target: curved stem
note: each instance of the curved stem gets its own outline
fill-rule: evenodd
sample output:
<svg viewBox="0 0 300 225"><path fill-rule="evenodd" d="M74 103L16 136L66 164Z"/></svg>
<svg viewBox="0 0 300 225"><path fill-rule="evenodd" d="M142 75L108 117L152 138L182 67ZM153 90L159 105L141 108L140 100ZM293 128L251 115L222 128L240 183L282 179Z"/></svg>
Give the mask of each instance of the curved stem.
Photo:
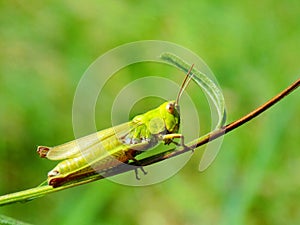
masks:
<svg viewBox="0 0 300 225"><path fill-rule="evenodd" d="M59 187L54 188L54 187L47 185L29 189L22 191L1 196L0 197L0 206L12 203L19 202L25 202L45 195L51 193L66 189L84 184L107 177L126 172L135 168L121 165L114 168L106 173L105 176L99 174L95 174L91 176L84 178L80 180L76 180ZM235 129L256 117L265 111L288 95L299 87L300 83L300 78L298 80L274 97L267 102L243 117L225 126L187 144L187 146L191 148L195 148L203 145ZM165 152L149 157L143 159L139 161L139 165L136 164L136 162L131 163L131 165L140 166L145 166L162 161L166 159L171 158L184 153L191 150L188 148L183 148L178 150L171 149Z"/></svg>

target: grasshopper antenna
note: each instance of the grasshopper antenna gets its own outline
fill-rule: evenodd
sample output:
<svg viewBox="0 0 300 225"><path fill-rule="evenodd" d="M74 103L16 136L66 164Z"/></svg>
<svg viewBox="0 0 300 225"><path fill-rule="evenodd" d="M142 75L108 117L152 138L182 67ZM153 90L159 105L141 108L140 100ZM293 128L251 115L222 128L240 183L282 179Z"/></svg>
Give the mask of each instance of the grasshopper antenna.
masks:
<svg viewBox="0 0 300 225"><path fill-rule="evenodd" d="M190 77L190 74L193 68L194 64L192 64L192 65L187 73L185 78L182 84L177 97L175 103L175 105L178 105L179 100L183 92L189 83L192 77L191 75Z"/></svg>

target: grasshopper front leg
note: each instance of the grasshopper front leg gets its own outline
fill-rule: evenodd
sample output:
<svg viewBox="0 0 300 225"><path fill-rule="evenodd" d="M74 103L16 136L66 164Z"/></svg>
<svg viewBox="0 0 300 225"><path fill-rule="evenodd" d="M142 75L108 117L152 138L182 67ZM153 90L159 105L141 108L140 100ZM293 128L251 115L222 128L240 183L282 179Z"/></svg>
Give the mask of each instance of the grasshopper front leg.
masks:
<svg viewBox="0 0 300 225"><path fill-rule="evenodd" d="M162 140L167 144L171 143L175 143L177 145L181 146L185 146L184 141L184 137L183 135L178 133L173 133L175 134L170 134L162 135ZM172 140L175 138L180 138L181 142L180 140L180 144L177 143Z"/></svg>
<svg viewBox="0 0 300 225"><path fill-rule="evenodd" d="M194 151L195 150L185 145L184 140L184 135L183 135L179 133L173 133L175 134L170 134L162 135L162 139L165 143L166 144L174 143L175 144L178 146L180 146L184 148L184 149L188 149L192 151L193 153ZM180 138L180 143L178 143L172 140L175 138Z"/></svg>

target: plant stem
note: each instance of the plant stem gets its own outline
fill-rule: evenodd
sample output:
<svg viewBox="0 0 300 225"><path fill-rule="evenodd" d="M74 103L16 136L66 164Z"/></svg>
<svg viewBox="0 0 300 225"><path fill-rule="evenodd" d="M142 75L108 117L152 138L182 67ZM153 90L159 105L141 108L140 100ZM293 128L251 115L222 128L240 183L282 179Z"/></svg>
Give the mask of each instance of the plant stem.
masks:
<svg viewBox="0 0 300 225"><path fill-rule="evenodd" d="M0 196L0 206L17 202L26 202L45 195L51 193L77 186L118 174L126 172L134 169L131 167L121 165L116 167L111 170L106 172L105 176L99 174L95 174L86 178L80 180L76 180L61 186L55 188L48 185L40 186L22 191ZM187 146L194 149L195 148L203 145L235 129L256 117L265 111L288 95L299 87L300 83L300 78L298 80L274 97L267 102L251 112L245 116L221 128L210 133L187 144ZM131 165L140 166L145 166L162 161L166 159L171 158L184 153L191 150L188 148L184 148L180 147L182 148L174 151L176 149L171 149L165 152L149 157L140 160L139 165L135 162L129 164Z"/></svg>
<svg viewBox="0 0 300 225"><path fill-rule="evenodd" d="M224 135L229 132L239 127L252 119L256 117L265 111L291 93L295 90L300 86L300 79L296 81L277 95L259 107L237 120L224 126L221 128L210 133L187 144L187 146L193 149L203 145L214 140L219 137ZM145 159L140 161L142 166L143 166L158 162L184 153L191 150L186 148L182 148L182 149L178 151L174 151L174 149L167 151L166 154L159 154Z"/></svg>
<svg viewBox="0 0 300 225"><path fill-rule="evenodd" d="M69 188L81 185L96 180L92 177L89 177L89 179L83 180L77 182L71 183L67 185L58 187L55 188L49 185L40 186L22 191L17 192L1 196L0 197L0 206L17 202L26 202L43 196L47 194L52 193ZM97 180L102 178L99 177Z"/></svg>

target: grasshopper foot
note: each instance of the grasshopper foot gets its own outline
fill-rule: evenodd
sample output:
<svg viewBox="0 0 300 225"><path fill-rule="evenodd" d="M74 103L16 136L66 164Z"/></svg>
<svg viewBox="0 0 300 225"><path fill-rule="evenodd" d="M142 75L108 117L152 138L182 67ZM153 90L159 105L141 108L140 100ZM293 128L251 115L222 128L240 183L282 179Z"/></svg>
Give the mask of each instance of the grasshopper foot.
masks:
<svg viewBox="0 0 300 225"><path fill-rule="evenodd" d="M194 148L189 147L187 146L183 143L179 143L175 141L172 140L172 143L176 145L177 147L181 147L185 150L189 151L190 150L193 154L194 152Z"/></svg>
<svg viewBox="0 0 300 225"><path fill-rule="evenodd" d="M189 149L192 153L193 155L194 151L195 153L194 148L189 147L185 145L181 146L186 150L189 151Z"/></svg>
<svg viewBox="0 0 300 225"><path fill-rule="evenodd" d="M136 178L138 180L142 179L139 177L138 170L139 168L143 173L145 176L147 173L142 166L138 166L138 167L134 169Z"/></svg>

